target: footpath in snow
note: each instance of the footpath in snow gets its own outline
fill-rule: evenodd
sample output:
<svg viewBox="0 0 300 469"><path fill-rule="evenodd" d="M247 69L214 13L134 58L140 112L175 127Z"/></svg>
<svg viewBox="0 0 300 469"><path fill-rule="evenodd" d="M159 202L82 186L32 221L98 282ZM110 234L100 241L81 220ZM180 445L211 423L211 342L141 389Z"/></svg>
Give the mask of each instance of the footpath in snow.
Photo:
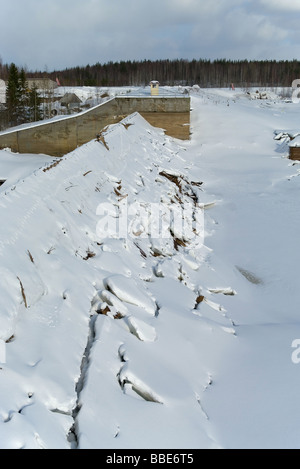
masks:
<svg viewBox="0 0 300 469"><path fill-rule="evenodd" d="M109 128L100 138L57 160L41 155L35 170L7 180L0 190L1 235L0 240L1 272L0 319L0 447L17 449L172 448L198 448L299 447L297 387L300 383L300 369L293 359L292 343L300 338L299 317L299 264L298 235L300 227L298 165L286 158L286 148L273 139L274 129L297 127L298 106L278 100L252 101L245 93L220 90L194 90L192 94L192 136L189 142L175 141L151 126L137 113ZM0 158L7 158L7 152L0 152Z"/></svg>

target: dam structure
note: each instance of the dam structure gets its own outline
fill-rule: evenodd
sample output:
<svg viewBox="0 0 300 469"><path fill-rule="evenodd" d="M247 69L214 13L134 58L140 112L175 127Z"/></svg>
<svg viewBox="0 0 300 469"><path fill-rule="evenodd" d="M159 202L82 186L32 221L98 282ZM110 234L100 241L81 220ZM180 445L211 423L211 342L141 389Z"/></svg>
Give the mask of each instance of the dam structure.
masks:
<svg viewBox="0 0 300 469"><path fill-rule="evenodd" d="M166 134L179 139L186 140L190 139L190 116L191 106L190 97L180 93L164 92L160 90L159 96L153 96L145 92L133 92L116 96L88 110L69 116L34 123L17 127L0 132L0 149L9 148L14 152L20 153L47 154L53 156L60 157L72 151L78 147L98 137L102 130L108 126L119 122L129 115L137 112L153 126L164 129Z"/></svg>

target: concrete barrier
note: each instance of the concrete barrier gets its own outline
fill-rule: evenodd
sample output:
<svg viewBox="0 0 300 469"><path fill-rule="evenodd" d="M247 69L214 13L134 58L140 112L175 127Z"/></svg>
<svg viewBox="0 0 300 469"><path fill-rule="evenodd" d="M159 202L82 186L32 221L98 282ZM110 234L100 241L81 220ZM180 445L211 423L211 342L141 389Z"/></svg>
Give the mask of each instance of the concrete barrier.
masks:
<svg viewBox="0 0 300 469"><path fill-rule="evenodd" d="M190 97L116 97L102 104L82 113L46 123L42 122L28 127L0 133L0 148L10 148L17 153L43 153L59 157L94 139L106 126L119 122L125 117L135 112L139 112L151 125L163 128L167 135L182 139L189 139L190 131Z"/></svg>

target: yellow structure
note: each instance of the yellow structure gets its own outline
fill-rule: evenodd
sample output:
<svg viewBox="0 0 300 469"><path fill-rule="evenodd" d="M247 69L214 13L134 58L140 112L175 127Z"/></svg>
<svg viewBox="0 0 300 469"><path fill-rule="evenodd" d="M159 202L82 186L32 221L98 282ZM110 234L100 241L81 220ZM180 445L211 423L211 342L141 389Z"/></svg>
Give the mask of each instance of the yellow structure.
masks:
<svg viewBox="0 0 300 469"><path fill-rule="evenodd" d="M159 94L159 82L157 81L152 81L150 82L151 92L151 96L158 96Z"/></svg>

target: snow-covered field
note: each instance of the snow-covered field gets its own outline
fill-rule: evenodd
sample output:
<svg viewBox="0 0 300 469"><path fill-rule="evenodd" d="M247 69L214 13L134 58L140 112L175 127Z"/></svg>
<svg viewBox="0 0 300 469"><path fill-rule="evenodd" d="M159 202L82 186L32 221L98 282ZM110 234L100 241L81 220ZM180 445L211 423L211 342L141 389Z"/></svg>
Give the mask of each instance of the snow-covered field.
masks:
<svg viewBox="0 0 300 469"><path fill-rule="evenodd" d="M43 155L15 155L7 151L0 151L0 179L8 179L0 188L1 235L0 240L0 448L53 449L126 448L171 449L224 448L300 448L298 389L300 385L300 329L299 312L300 300L299 249L300 215L299 204L300 166L288 159L288 141L274 140L274 131L298 129L299 105L283 101L273 94L262 100L253 99L242 90L201 90L195 87L192 91L192 135L190 141L174 140L136 114L109 128L101 140L91 142L59 160Z"/></svg>

